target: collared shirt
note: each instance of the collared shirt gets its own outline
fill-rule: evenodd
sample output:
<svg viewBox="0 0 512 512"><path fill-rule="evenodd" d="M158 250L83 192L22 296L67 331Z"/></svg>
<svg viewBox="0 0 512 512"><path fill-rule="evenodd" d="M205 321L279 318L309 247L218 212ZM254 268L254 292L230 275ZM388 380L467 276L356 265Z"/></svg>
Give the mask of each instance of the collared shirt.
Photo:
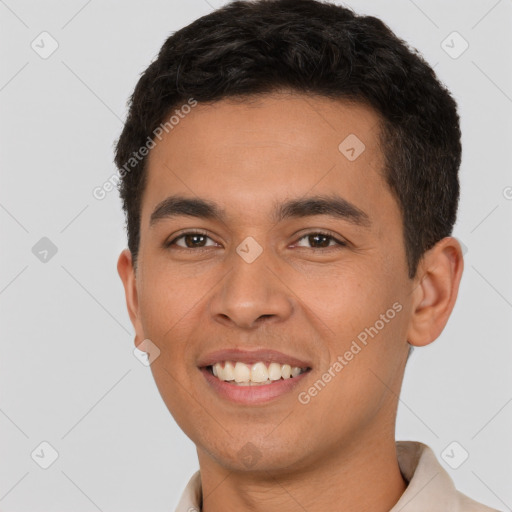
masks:
<svg viewBox="0 0 512 512"><path fill-rule="evenodd" d="M500 512L473 500L456 490L452 479L438 461L432 450L424 443L409 441L397 441L396 444L399 468L408 485L406 489L397 502L389 512ZM199 470L191 478L186 487L175 512L200 512L201 495L202 491Z"/></svg>

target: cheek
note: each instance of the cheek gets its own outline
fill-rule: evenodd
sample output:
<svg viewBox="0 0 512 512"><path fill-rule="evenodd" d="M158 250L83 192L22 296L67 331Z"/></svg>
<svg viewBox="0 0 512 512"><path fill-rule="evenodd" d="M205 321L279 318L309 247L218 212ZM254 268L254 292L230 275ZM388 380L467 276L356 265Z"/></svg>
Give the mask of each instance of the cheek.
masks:
<svg viewBox="0 0 512 512"><path fill-rule="evenodd" d="M325 323L325 327L340 340L345 340L366 326L375 322L396 300L397 288L392 278L386 279L386 273L381 270L378 262L357 262L353 260L322 266L315 266L311 265L307 268L294 268L293 272L282 273L283 279L302 303Z"/></svg>
<svg viewBox="0 0 512 512"><path fill-rule="evenodd" d="M309 428L314 431L319 418L325 419L322 434L324 443L328 446L332 443L339 443L340 436L350 440L358 436L366 425L374 424L376 416L385 422L387 413L395 408L396 398L399 394L402 374L401 366L404 361L403 339L404 309L398 311L391 307L375 308L361 312L353 310L354 316L349 326L339 320L329 343L330 358L319 370L314 381L308 382L308 386L300 390L299 400L307 413L303 416L306 422L310 422ZM383 314L388 323L381 319L380 314ZM347 310L342 313L352 313Z"/></svg>
<svg viewBox="0 0 512 512"><path fill-rule="evenodd" d="M323 361L319 377L324 381L329 381L324 390L320 382L316 388L321 388L323 397L318 402L335 404L343 408L364 413L365 407L371 409L377 406L387 388L382 382L390 383L394 378L403 355L407 322L407 305L404 300L405 283L397 277L398 273L384 265L380 267L376 264L371 268L355 268L345 271L331 272L328 276L316 275L314 279L307 280L296 279L290 286L301 298L306 310L313 311L312 320L321 331L329 353L328 360ZM314 395L318 390L311 390Z"/></svg>
<svg viewBox="0 0 512 512"><path fill-rule="evenodd" d="M192 322L196 311L203 307L208 295L208 290L212 290L216 281L213 276L188 273L179 267L159 263L156 259L145 268L143 279L144 285L139 294L139 306L146 336L163 340L167 342L171 339L181 338L186 327ZM183 333L179 337L176 333Z"/></svg>
<svg viewBox="0 0 512 512"><path fill-rule="evenodd" d="M144 275L144 286L139 297L139 303L144 333L161 351L150 367L157 387L164 402L174 418L187 435L193 433L195 427L191 424L191 418L201 418L203 413L195 401L190 399L190 379L196 377L190 373L197 371L193 363L192 350L194 346L194 339L199 323L197 312L204 307L201 299L210 288L208 280L185 277L181 274L168 268L164 268L157 263L146 267Z"/></svg>

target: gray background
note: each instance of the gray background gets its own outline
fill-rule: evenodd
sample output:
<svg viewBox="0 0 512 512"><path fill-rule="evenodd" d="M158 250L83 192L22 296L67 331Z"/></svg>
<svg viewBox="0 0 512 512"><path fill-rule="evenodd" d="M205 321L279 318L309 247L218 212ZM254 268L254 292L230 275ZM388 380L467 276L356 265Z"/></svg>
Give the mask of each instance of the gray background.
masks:
<svg viewBox="0 0 512 512"><path fill-rule="evenodd" d="M126 113L126 101L142 71L155 56L164 40L174 31L225 2L213 0L118 2L107 0L40 1L0 0L0 117L1 157L0 218L2 237L0 277L1 336L0 385L0 511L172 511L197 462L194 446L175 424L158 393L149 369L133 356L133 331L126 311L122 286L115 267L119 252L125 247L124 222L116 190L99 202L91 193L115 172L112 151ZM420 440L430 445L461 491L502 511L512 507L512 401L510 332L512 325L511 241L512 187L510 144L512 132L512 0L451 1L402 0L386 1L345 1L358 12L376 15L425 56L459 103L463 130L462 197L455 234L467 248L465 270L455 311L440 338L428 347L416 349L408 365L398 414L397 439ZM46 440L60 455L47 470L38 466L48 454L30 457ZM470 457L457 469L452 469L440 455L455 440L455 460L466 450ZM46 30L59 45L52 55L44 59L30 46L33 40L48 52L52 43L40 33ZM46 241L39 242L43 236L51 240L58 253L44 253ZM457 31L470 46L455 59L465 43L451 32Z"/></svg>

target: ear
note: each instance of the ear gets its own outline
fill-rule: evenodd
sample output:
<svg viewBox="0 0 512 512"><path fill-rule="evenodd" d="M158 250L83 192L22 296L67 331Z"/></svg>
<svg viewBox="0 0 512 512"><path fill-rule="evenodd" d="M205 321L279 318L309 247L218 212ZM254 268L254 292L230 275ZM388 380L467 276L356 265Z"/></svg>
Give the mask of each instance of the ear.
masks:
<svg viewBox="0 0 512 512"><path fill-rule="evenodd" d="M118 273L123 283L125 293L127 309L129 314L130 319L135 330L135 338L134 343L136 348L145 338L140 318L137 287L136 276L132 263L132 257L131 253L127 248L121 252L118 260L117 267Z"/></svg>
<svg viewBox="0 0 512 512"><path fill-rule="evenodd" d="M454 237L445 237L432 248L425 253L419 265L414 284L411 317L407 340L412 346L424 346L429 344L439 337L444 328L453 309L457 296L464 265L462 251L460 244Z"/></svg>

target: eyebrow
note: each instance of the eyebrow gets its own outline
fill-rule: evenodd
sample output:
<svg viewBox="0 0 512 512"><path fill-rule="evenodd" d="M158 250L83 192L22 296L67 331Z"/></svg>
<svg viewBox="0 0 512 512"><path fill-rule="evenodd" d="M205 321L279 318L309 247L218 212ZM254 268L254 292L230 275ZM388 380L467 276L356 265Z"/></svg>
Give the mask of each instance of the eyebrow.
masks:
<svg viewBox="0 0 512 512"><path fill-rule="evenodd" d="M367 213L345 199L336 195L318 195L286 201L282 203L275 203L272 215L272 219L277 222L292 218L300 218L323 215L341 219L358 226L367 228L371 226L371 221ZM225 210L212 201L175 195L168 197L157 205L150 217L150 227L154 225L161 220L184 216L214 220L225 223L227 216Z"/></svg>

